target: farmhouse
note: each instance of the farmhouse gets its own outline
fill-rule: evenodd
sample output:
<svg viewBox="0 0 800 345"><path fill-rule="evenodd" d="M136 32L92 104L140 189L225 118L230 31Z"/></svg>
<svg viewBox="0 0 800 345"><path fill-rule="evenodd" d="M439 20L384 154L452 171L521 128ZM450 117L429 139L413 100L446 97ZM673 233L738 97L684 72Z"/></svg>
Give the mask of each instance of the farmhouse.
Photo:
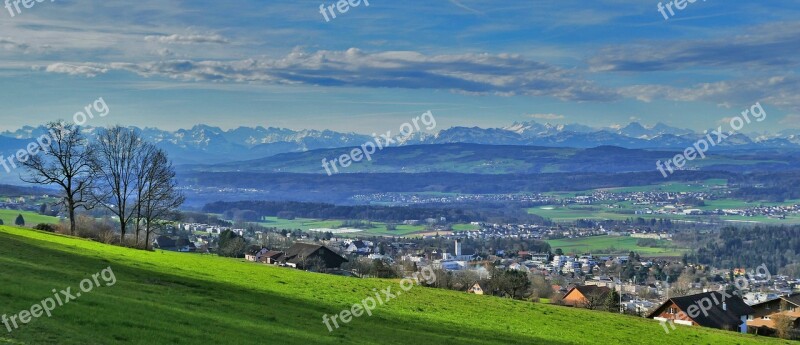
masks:
<svg viewBox="0 0 800 345"><path fill-rule="evenodd" d="M756 311L746 304L739 295L727 296L720 292L707 292L699 294L671 298L653 311L648 317L655 320L672 322L676 324L692 326L698 326L747 333L747 321Z"/></svg>
<svg viewBox="0 0 800 345"><path fill-rule="evenodd" d="M262 256L269 251L267 248L259 247L255 246L255 247L250 248L246 254L245 255L246 260L249 261L254 262L258 262L262 261Z"/></svg>
<svg viewBox="0 0 800 345"><path fill-rule="evenodd" d="M479 295L483 295L487 293L488 293L488 291L485 284L477 283L476 283L466 291L469 293Z"/></svg>
<svg viewBox="0 0 800 345"><path fill-rule="evenodd" d="M567 292L563 299L563 303L566 305L576 307L592 309L604 303L608 296L612 291L610 288L606 287L587 285L583 286L575 286Z"/></svg>
<svg viewBox="0 0 800 345"><path fill-rule="evenodd" d="M173 239L167 236L162 235L158 237L154 240L153 247L158 249L170 251L177 251L177 242Z"/></svg>
<svg viewBox="0 0 800 345"><path fill-rule="evenodd" d="M348 261L348 260L330 249L322 245L309 244L303 243L295 243L280 256L276 260L279 264L305 270L316 267L326 269L332 269L339 268L341 264Z"/></svg>
<svg viewBox="0 0 800 345"><path fill-rule="evenodd" d="M285 252L271 250L262 255L260 260L258 261L267 264L273 264L271 265L279 264L278 259L285 254L283 253Z"/></svg>
<svg viewBox="0 0 800 345"><path fill-rule="evenodd" d="M779 315L787 317L795 333L800 333L800 293L796 293L791 295L781 297L753 305L751 306L755 311L754 315L747 321L747 327L758 329L758 334L767 335L771 335L775 333L777 327L775 322Z"/></svg>

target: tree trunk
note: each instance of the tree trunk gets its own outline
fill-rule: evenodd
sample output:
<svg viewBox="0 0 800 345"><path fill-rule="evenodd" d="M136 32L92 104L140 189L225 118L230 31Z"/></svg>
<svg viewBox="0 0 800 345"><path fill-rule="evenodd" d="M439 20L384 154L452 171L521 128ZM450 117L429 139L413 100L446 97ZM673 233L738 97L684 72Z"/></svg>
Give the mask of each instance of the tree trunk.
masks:
<svg viewBox="0 0 800 345"><path fill-rule="evenodd" d="M70 213L69 218L70 216L70 235L74 236L75 235L76 225L75 214L74 209L71 209L69 213Z"/></svg>
<svg viewBox="0 0 800 345"><path fill-rule="evenodd" d="M76 227L75 212L75 208L74 204L71 200L69 201L68 202L68 210L70 222L70 235L74 236L75 234Z"/></svg>
<svg viewBox="0 0 800 345"><path fill-rule="evenodd" d="M145 237L144 249L147 250L149 249L149 245L150 229L150 222L146 220Z"/></svg>
<svg viewBox="0 0 800 345"><path fill-rule="evenodd" d="M120 226L121 234L120 243L124 248L125 244L126 226L126 224L124 220L122 219L120 219Z"/></svg>

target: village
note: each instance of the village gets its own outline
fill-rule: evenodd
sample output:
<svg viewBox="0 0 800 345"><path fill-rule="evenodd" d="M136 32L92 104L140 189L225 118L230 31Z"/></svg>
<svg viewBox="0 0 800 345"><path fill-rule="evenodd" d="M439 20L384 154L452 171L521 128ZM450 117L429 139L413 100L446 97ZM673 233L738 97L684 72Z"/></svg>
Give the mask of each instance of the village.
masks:
<svg viewBox="0 0 800 345"><path fill-rule="evenodd" d="M259 232L199 224L179 224L180 228L188 231L208 233L184 239L161 236L155 240L154 247L166 250L189 252L208 252L216 244L215 239L226 232L235 237L251 237L243 251L243 259L255 263L352 277L405 278L425 267L436 272L439 278L433 287L481 295L512 298L544 303L645 317L664 323L667 334L682 326L694 326L771 335L786 331L781 318L788 318L791 332L800 331L800 278L771 274L765 267L723 269L683 262L680 258L650 257L632 252L627 255L594 254L566 255L560 250L537 250L533 242L550 235L573 236L611 235L655 239L667 239L670 234L602 231L582 231L524 225L480 224L481 230L415 238L376 237L367 239L299 231ZM485 243L496 245L498 240L530 244L529 250L514 250L512 246L486 251ZM726 297L724 303L706 302Z"/></svg>

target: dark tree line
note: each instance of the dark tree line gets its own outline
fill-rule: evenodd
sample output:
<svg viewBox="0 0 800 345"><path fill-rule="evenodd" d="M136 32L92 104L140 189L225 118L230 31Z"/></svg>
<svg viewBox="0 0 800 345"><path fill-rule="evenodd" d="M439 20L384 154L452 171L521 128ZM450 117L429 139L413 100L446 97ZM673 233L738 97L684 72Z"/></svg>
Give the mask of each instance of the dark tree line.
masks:
<svg viewBox="0 0 800 345"><path fill-rule="evenodd" d="M721 268L742 268L753 269L765 263L772 274L776 274L787 269L796 269L797 264L800 260L800 226L757 226L752 228L725 227L718 231L706 234L682 235L679 240L698 249L693 253L688 255L684 260L706 264Z"/></svg>
<svg viewBox="0 0 800 345"><path fill-rule="evenodd" d="M250 221L267 216L287 219L300 218L329 219L363 219L384 222L401 222L405 220L422 220L430 218L438 219L444 216L448 222L461 222L502 220L506 222L533 223L544 222L541 217L529 214L522 208L517 208L506 205L502 207L491 205L474 206L469 209L458 207L423 206L407 207L371 206L361 205L351 206L316 203L269 201L247 201L221 202L208 203L203 209L204 212L238 216Z"/></svg>

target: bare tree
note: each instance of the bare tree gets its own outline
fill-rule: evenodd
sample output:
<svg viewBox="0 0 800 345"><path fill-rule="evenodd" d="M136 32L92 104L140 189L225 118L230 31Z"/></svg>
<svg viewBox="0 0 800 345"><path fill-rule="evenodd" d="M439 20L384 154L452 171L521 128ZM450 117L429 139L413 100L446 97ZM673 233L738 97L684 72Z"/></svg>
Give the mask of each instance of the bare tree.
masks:
<svg viewBox="0 0 800 345"><path fill-rule="evenodd" d="M478 274L473 271L466 270L464 271L456 271L453 275L454 287L458 290L464 291L469 288L480 280Z"/></svg>
<svg viewBox="0 0 800 345"><path fill-rule="evenodd" d="M31 156L21 164L30 172L30 176L20 178L25 182L35 184L59 186L63 193L62 202L67 211L70 223L70 234L74 235L76 231L76 210L80 208L89 209L93 206L91 195L93 184L94 172L92 147L88 143L78 126L56 122L52 122L47 125L50 134L38 138L43 152Z"/></svg>
<svg viewBox="0 0 800 345"><path fill-rule="evenodd" d="M687 270L682 273L678 278L676 282L669 287L670 291L670 297L680 297L685 296L690 294L694 279L694 275Z"/></svg>
<svg viewBox="0 0 800 345"><path fill-rule="evenodd" d="M156 149L155 146L149 143L143 143L141 148L137 152L135 159L136 193L136 203L134 220L133 224L135 227L135 243L139 243L139 236L142 229L144 214L143 208L148 180L153 174ZM147 243L144 248L147 249Z"/></svg>
<svg viewBox="0 0 800 345"><path fill-rule="evenodd" d="M102 205L119 218L121 241L124 245L126 238L127 226L135 215L137 166L137 160L144 143L134 131L120 126L115 126L101 131L94 150L96 160L97 178L103 183L95 195L95 199Z"/></svg>
<svg viewBox="0 0 800 345"><path fill-rule="evenodd" d="M594 292L586 295L582 302L580 306L587 309L595 310L601 308L606 300L606 295L600 292Z"/></svg>
<svg viewBox="0 0 800 345"><path fill-rule="evenodd" d="M776 331L776 337L783 339L792 339L793 335L793 326L794 318L791 317L789 313L788 313L790 309L786 300L782 300L780 303L780 308L779 313L771 316L771 318L774 324L774 328Z"/></svg>
<svg viewBox="0 0 800 345"><path fill-rule="evenodd" d="M174 169L165 152L159 149L156 149L149 155L150 159L146 161L143 171L145 171L141 196L137 203L138 213L144 222L145 234L145 250L149 242L150 236L162 223L165 219L172 218L177 208L181 206L186 199L177 189Z"/></svg>

